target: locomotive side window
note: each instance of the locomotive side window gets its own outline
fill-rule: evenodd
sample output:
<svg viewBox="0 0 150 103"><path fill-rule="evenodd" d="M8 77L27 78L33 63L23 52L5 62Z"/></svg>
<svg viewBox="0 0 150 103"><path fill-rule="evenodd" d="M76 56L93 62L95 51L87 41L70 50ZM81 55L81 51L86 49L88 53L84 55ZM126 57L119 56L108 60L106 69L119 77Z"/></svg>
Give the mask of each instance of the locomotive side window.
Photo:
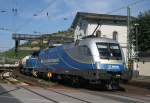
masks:
<svg viewBox="0 0 150 103"><path fill-rule="evenodd" d="M91 56L91 54L90 50L87 46L83 45L85 46L80 46L79 49L80 55L85 56Z"/></svg>
<svg viewBox="0 0 150 103"><path fill-rule="evenodd" d="M78 46L76 46L72 48L69 48L67 51L70 56L74 59L79 62L86 63L91 63L91 59L93 59L91 53L90 49L85 45L80 46L82 45Z"/></svg>
<svg viewBox="0 0 150 103"><path fill-rule="evenodd" d="M74 58L80 62L90 63L91 58L92 58L90 50L87 46L83 45L85 46L80 46L76 47L76 51L73 52L77 52L74 54L77 54Z"/></svg>

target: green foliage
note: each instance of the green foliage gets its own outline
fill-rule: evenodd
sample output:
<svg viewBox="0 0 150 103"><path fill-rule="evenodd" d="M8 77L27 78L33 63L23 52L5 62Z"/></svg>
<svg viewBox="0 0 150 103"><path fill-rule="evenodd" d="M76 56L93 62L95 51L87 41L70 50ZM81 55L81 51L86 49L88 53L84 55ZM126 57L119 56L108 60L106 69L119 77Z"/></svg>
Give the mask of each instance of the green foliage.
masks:
<svg viewBox="0 0 150 103"><path fill-rule="evenodd" d="M31 51L20 51L16 54L15 50L13 49L11 49L2 53L1 54L2 57L6 57L16 59L20 59L26 56L27 55L29 55L33 52Z"/></svg>
<svg viewBox="0 0 150 103"><path fill-rule="evenodd" d="M150 11L146 11L148 12L140 13L137 18L137 19L132 22L133 29L132 27L131 31L131 35L133 42L134 46L135 45L136 39L136 27L138 32L137 34L138 40L138 48L139 52L143 52L150 51ZM139 25L134 25L137 24Z"/></svg>

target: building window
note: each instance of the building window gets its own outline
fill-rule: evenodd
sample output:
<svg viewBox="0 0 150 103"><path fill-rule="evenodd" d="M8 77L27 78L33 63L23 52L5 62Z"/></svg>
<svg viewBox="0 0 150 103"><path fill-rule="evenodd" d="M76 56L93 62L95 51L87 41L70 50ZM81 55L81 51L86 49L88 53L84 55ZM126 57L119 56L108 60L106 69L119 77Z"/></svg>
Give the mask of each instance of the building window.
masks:
<svg viewBox="0 0 150 103"><path fill-rule="evenodd" d="M102 31L98 30L96 32L96 37L101 37L101 32Z"/></svg>
<svg viewBox="0 0 150 103"><path fill-rule="evenodd" d="M114 40L118 41L118 33L119 32L115 31L113 33L113 40Z"/></svg>

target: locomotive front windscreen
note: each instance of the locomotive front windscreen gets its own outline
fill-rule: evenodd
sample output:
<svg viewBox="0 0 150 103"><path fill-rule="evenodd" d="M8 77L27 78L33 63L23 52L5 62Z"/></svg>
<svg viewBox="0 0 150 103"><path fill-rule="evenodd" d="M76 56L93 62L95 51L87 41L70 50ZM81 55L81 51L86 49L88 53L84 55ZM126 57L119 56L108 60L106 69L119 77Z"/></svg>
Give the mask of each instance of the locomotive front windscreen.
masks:
<svg viewBox="0 0 150 103"><path fill-rule="evenodd" d="M122 58L120 47L118 44L114 43L96 43L98 50L100 54L100 58L103 59L110 59L117 60L121 60Z"/></svg>

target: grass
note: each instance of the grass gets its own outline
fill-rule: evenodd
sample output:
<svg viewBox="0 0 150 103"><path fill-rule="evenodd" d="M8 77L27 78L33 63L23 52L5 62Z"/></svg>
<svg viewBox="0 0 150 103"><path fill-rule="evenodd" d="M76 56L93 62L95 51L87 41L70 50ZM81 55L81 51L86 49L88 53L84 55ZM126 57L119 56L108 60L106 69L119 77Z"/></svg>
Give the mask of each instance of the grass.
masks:
<svg viewBox="0 0 150 103"><path fill-rule="evenodd" d="M14 49L11 49L2 53L0 53L1 58L2 57L6 57L14 59L20 59L26 56L27 55L31 54L33 51L19 51L17 54Z"/></svg>

